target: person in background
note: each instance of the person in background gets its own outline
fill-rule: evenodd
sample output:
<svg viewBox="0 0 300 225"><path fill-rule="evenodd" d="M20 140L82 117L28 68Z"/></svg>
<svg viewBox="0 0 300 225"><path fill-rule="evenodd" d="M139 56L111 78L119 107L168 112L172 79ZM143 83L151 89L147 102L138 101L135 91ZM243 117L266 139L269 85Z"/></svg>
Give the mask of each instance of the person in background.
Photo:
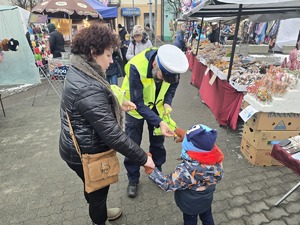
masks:
<svg viewBox="0 0 300 225"><path fill-rule="evenodd" d="M132 40L129 45L126 55L126 59L129 61L130 60L136 55L148 48L153 46L150 40L148 40L147 36L143 35L143 30L141 26L140 25L136 25L133 27L132 36Z"/></svg>
<svg viewBox="0 0 300 225"><path fill-rule="evenodd" d="M211 207L213 199L213 195L217 184L224 176L222 161L224 160L224 156L222 152L215 143L217 136L217 131L210 128L202 124L192 126L187 132L182 143L181 157L182 161L171 174L165 175L156 167L153 172L149 171L150 173L149 177L162 189L165 191L173 191L176 204L182 212L183 214L184 225L197 225L198 215L203 225L214 225Z"/></svg>
<svg viewBox="0 0 300 225"><path fill-rule="evenodd" d="M185 38L186 28L186 24L182 23L184 24L181 24L180 29L177 33L174 41L174 45L178 47L180 49L185 52L187 49Z"/></svg>
<svg viewBox="0 0 300 225"><path fill-rule="evenodd" d="M152 46L155 40L155 35L153 29L150 28L150 24L148 22L145 26L144 31L145 29L145 31L148 35L148 37L152 44Z"/></svg>
<svg viewBox="0 0 300 225"><path fill-rule="evenodd" d="M219 42L219 30L218 23L216 22L212 22L211 24L212 30L211 34L209 36L209 41L214 44L218 44Z"/></svg>
<svg viewBox="0 0 300 225"><path fill-rule="evenodd" d="M32 53L33 52L33 48L32 43L30 37L29 27L25 35L30 48L31 48Z"/></svg>
<svg viewBox="0 0 300 225"><path fill-rule="evenodd" d="M121 49L123 61L123 64L126 65L128 61L126 58L126 54L129 46L130 44L130 34L126 34L125 36L125 40L122 41L122 45Z"/></svg>
<svg viewBox="0 0 300 225"><path fill-rule="evenodd" d="M57 31L55 26L53 23L49 23L47 26L47 27L49 31L49 40L50 50L53 55L53 58L57 58L62 56L61 53L61 52L65 52L64 45L64 39L62 34L58 31Z"/></svg>
<svg viewBox="0 0 300 225"><path fill-rule="evenodd" d="M119 37L121 41L125 40L125 35L128 33L126 29L125 30L125 26L124 28L121 24L118 24L118 28L119 32L117 33L119 33Z"/></svg>
<svg viewBox="0 0 300 225"><path fill-rule="evenodd" d="M113 62L111 63L106 71L106 77L105 77L108 83L114 85L118 85L118 77L122 75L119 75L119 68L123 67L123 63L121 59L123 57L121 56L120 55L120 50L119 46L114 48L112 56ZM117 38L118 39L119 43L121 43L118 33L113 29L113 32L114 34ZM118 65L120 64L121 61L122 63L122 65Z"/></svg>
<svg viewBox="0 0 300 225"><path fill-rule="evenodd" d="M182 51L173 45L166 44L162 46L157 50L157 48L148 48L139 54L135 56L126 64L125 69L126 75L125 75L121 89L125 91L126 97L137 106L136 110L131 111L126 114L125 133L139 145L141 144L144 125L145 120L147 122L149 134L149 141L150 143L149 150L153 157L153 160L157 168L161 169L166 160L166 150L164 146L164 136L169 137L174 137L174 131L158 116L172 111L171 105L178 85L181 73L185 73L188 68L188 62L186 57ZM133 198L137 196L137 188L140 176L140 170L139 165L134 162L129 158L125 157L124 163L129 181L127 189L127 196ZM154 128L160 128L162 135L154 135Z"/></svg>
<svg viewBox="0 0 300 225"><path fill-rule="evenodd" d="M144 165L148 167L154 168L153 160L131 139L125 134L122 128L123 124L123 120L120 103L121 105L123 110L130 110L136 108L134 104L126 99L119 103L110 86L105 79L105 72L112 62L113 49L119 45L119 41L110 28L102 24L94 24L87 28L83 28L75 37L72 42L70 64L64 83L64 88L62 94L62 99L60 108L61 128L59 147L60 156L66 163L79 177L85 183L83 168L81 160L76 150L70 134L66 113L68 113L78 144L80 147L82 154L94 154L108 151L113 149L132 160L139 166ZM90 193L84 192L84 196L89 205L89 215L94 224L101 225L109 225L108 220L116 219L121 216L122 212L120 208L107 209L107 199L110 186L108 186Z"/></svg>
<svg viewBox="0 0 300 225"><path fill-rule="evenodd" d="M300 29L299 32L296 45L296 49L299 50L300 50Z"/></svg>

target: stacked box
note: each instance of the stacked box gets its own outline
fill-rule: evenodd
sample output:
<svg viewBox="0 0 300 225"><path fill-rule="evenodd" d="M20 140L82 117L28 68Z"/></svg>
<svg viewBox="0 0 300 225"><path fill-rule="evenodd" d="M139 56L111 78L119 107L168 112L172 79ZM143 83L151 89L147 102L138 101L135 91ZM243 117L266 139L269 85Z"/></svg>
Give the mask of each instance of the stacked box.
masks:
<svg viewBox="0 0 300 225"><path fill-rule="evenodd" d="M261 112L254 114L246 123L247 125L256 130L266 130L273 131L271 130L282 131L300 131L300 113L285 113L265 112Z"/></svg>
<svg viewBox="0 0 300 225"><path fill-rule="evenodd" d="M255 113L244 125L242 140L241 145L241 151L250 163L257 166L263 166L282 165L271 157L270 154L272 150L273 144L279 143L280 141L300 134L300 114L294 113L277 113L271 112L267 113L263 112Z"/></svg>
<svg viewBox="0 0 300 225"><path fill-rule="evenodd" d="M257 149L252 146L251 143L244 138L242 138L241 147L240 149L243 154L248 161L252 164L256 166L266 166L281 165L277 160L273 159L270 155L272 150L268 149Z"/></svg>

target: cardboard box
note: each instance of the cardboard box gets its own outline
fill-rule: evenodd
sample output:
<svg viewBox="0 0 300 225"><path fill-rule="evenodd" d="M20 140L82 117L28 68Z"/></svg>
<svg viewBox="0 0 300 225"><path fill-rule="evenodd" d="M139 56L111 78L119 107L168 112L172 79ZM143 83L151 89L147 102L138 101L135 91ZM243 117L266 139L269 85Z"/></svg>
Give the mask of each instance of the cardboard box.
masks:
<svg viewBox="0 0 300 225"><path fill-rule="evenodd" d="M234 81L230 81L230 85L235 89L240 92L247 92L247 89L248 85L243 85L238 83Z"/></svg>
<svg viewBox="0 0 300 225"><path fill-rule="evenodd" d="M248 48L248 52L249 54L258 53L263 54L267 54L269 49L269 45L259 44L261 45L249 45Z"/></svg>
<svg viewBox="0 0 300 225"><path fill-rule="evenodd" d="M217 75L219 79L223 80L227 80L227 78L228 74L223 73L220 69L219 71L219 68L218 68L213 65L211 65L210 68L213 73Z"/></svg>
<svg viewBox="0 0 300 225"><path fill-rule="evenodd" d="M258 166L271 166L275 165L277 166L281 165L281 166L283 165L270 156L272 150L268 149L257 149L252 146L251 143L244 138L242 138L241 145L240 149L243 154L248 161L253 165Z"/></svg>
<svg viewBox="0 0 300 225"><path fill-rule="evenodd" d="M248 141L249 141L252 146L257 149L265 149L272 150L273 145L272 142L276 141L280 141L286 139L286 138L290 138L294 136L299 135L300 131L265 131L255 130L246 124L244 125L243 134L243 138L244 138Z"/></svg>
<svg viewBox="0 0 300 225"><path fill-rule="evenodd" d="M246 124L255 130L287 130L300 131L300 113L286 113L264 112L258 112L253 115L246 123Z"/></svg>
<svg viewBox="0 0 300 225"><path fill-rule="evenodd" d="M283 45L282 49L282 53L285 54L289 54L294 48L295 50L295 45Z"/></svg>

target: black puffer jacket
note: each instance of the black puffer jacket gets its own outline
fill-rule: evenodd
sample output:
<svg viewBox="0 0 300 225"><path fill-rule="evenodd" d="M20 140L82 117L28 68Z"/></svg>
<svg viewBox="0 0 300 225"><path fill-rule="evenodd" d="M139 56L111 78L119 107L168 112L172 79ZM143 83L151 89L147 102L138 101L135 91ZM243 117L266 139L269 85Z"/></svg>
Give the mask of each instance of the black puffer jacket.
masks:
<svg viewBox="0 0 300 225"><path fill-rule="evenodd" d="M59 149L62 159L71 164L80 164L81 162L70 135L68 123L66 116L65 109L67 109L76 138L82 153L88 153L92 154L106 151L110 149L114 149L123 155L129 158L136 163L143 166L147 160L147 155L139 146L126 135L118 124L114 115L112 100L112 94L98 81L86 75L74 67L70 67L67 73L64 86L64 90L62 94L62 100L60 113L61 115L61 131L59 145Z"/></svg>
<svg viewBox="0 0 300 225"><path fill-rule="evenodd" d="M65 52L64 45L64 39L62 34L56 30L53 30L49 35L50 50L53 55L53 58L61 57L62 56L60 52Z"/></svg>

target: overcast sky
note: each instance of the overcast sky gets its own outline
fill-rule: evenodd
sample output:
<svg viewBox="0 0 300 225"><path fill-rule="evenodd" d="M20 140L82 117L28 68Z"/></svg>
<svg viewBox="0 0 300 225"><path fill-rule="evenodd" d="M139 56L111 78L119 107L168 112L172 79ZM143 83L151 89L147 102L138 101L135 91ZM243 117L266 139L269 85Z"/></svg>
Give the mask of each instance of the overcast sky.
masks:
<svg viewBox="0 0 300 225"><path fill-rule="evenodd" d="M7 0L0 0L0 5L11 5L11 1Z"/></svg>

